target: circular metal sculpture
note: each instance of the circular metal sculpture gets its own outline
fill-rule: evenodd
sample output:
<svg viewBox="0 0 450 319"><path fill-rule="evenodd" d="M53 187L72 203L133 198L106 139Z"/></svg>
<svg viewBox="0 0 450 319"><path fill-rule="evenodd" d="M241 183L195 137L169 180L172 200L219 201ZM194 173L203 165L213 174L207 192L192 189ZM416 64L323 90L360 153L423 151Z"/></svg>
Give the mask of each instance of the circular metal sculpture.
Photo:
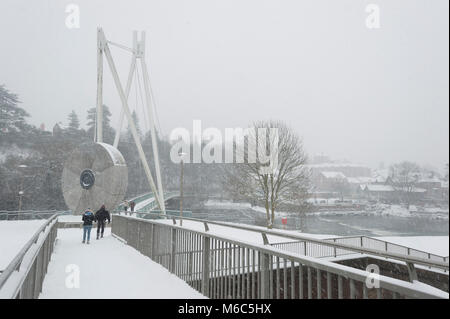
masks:
<svg viewBox="0 0 450 319"><path fill-rule="evenodd" d="M115 148L109 144L101 143L90 143L83 144L73 151L65 163L62 175L62 190L65 201L69 209L75 214L81 214L88 208L94 210L98 210L103 204L109 210L115 209L123 200L127 189L128 175L126 164L122 154Z"/></svg>

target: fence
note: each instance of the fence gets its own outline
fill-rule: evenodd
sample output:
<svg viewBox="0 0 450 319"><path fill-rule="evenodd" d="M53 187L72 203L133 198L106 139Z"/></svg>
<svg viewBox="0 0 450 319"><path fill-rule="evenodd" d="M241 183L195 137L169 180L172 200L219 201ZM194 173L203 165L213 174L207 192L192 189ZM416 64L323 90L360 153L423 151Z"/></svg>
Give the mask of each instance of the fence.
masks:
<svg viewBox="0 0 450 319"><path fill-rule="evenodd" d="M350 245L357 247L373 249L420 258L427 259L431 261L448 262L448 257L440 256L423 251L401 245L366 236L353 236L351 237L345 237L325 239L325 241L330 241L334 243L340 243ZM316 243L312 243L305 241L290 241L292 242L275 243L270 245L277 248L295 253L318 258L325 257L334 257L352 254L356 253L353 251L325 246Z"/></svg>
<svg viewBox="0 0 450 319"><path fill-rule="evenodd" d="M56 213L61 214L70 214L70 211L63 211L49 210L39 211L25 210L23 211L0 211L0 221L3 220L30 220L43 219L47 219L51 217Z"/></svg>
<svg viewBox="0 0 450 319"><path fill-rule="evenodd" d="M57 232L57 218L58 214L53 214L38 230L0 275L0 299L5 298L15 298L22 299L37 298L42 290L42 285L53 250Z"/></svg>
<svg viewBox="0 0 450 319"><path fill-rule="evenodd" d="M367 288L366 281L370 275L364 271L330 262L277 249L268 245L257 245L213 234L206 231L197 231L155 221L115 215L111 231L140 252L163 266L209 298L280 298L284 299L307 298L448 298L448 294L440 291L421 291L415 284L379 275L379 288Z"/></svg>
<svg viewBox="0 0 450 319"><path fill-rule="evenodd" d="M269 235L296 240L287 243L283 247L283 243L275 243L272 245L279 249L283 249L294 253L313 257L336 256L359 253L378 256L392 259L404 262L412 266L416 264L448 271L449 270L448 257L444 257L430 254L432 257L436 256L439 258L423 258L419 256L409 255L403 252L389 250L390 245L396 245L388 242L388 250L382 249L377 249L369 247L362 247L344 241L348 240L355 241L354 237L345 237L328 240L306 237L292 232L288 232L273 230L264 230L258 227L247 225L196 219L183 217L183 219L203 223L206 229L209 224L216 225L258 233L262 235L262 238L265 244L269 244L267 237ZM182 218L172 216L175 225L175 220ZM410 274L414 277L414 272ZM342 240L339 243L338 239ZM306 241L306 244L301 244ZM397 245L401 247L405 246ZM374 238L366 237L372 239Z"/></svg>

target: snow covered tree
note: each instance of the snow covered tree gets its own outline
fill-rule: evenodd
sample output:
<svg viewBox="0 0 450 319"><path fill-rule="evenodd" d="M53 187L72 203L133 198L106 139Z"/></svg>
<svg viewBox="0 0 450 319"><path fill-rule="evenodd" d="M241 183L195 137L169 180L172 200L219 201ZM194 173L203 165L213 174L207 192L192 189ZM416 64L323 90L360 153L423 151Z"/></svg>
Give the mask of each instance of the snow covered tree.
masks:
<svg viewBox="0 0 450 319"><path fill-rule="evenodd" d="M18 106L19 102L17 95L10 92L3 86L5 85L0 85L0 134L4 133L13 132L18 132L30 130L31 126L27 124L25 118L30 115L22 108Z"/></svg>
<svg viewBox="0 0 450 319"><path fill-rule="evenodd" d="M224 178L226 190L235 198L244 199L250 202L258 201L264 203L267 220L267 227L272 229L275 218L275 212L281 204L298 204L297 208L303 205L309 188L309 171L306 167L307 157L303 149L301 138L290 128L282 122L272 121L260 121L253 124L255 134L248 134L243 148L235 145L235 154L244 159L244 163L226 165ZM271 155L270 164L266 163L259 154L254 160L249 160L254 147L262 147L266 154L277 156L277 161ZM277 139L270 135L270 129L277 129L278 134L278 144L275 143ZM267 142L263 143L264 133ZM261 135L260 129L265 129ZM275 154L273 154L275 144Z"/></svg>
<svg viewBox="0 0 450 319"><path fill-rule="evenodd" d="M110 125L110 118L112 114L107 106L103 104L103 137L105 142L112 144L114 139L114 129ZM88 136L94 139L96 132L96 108L89 108L87 118L88 122L87 125L88 129L87 130Z"/></svg>
<svg viewBox="0 0 450 319"><path fill-rule="evenodd" d="M403 162L395 164L390 167L390 178L394 187L399 195L402 197L409 207L410 203L412 199L412 193L416 190L415 186L419 179L420 178L421 170L420 166L418 164L407 161L403 161Z"/></svg>
<svg viewBox="0 0 450 319"><path fill-rule="evenodd" d="M74 110L72 110L68 117L69 123L68 125L69 129L76 130L78 130L80 127L80 122L78 117Z"/></svg>

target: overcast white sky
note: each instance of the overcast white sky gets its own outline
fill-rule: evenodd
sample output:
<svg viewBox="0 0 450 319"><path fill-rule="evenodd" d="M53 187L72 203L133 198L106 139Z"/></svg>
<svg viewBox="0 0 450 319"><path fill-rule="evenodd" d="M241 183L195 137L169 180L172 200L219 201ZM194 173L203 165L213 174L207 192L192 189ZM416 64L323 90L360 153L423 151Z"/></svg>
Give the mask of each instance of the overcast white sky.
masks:
<svg viewBox="0 0 450 319"><path fill-rule="evenodd" d="M130 43L132 30L146 30L149 44L147 55L160 123L165 135L178 126L191 130L193 119L201 119L204 127L244 127L255 119L277 119L287 121L303 138L309 154L325 153L337 159L346 159L375 166L382 161L386 163L408 159L442 169L449 156L449 43L448 0L395 0L383 1L333 0L179 0L94 0L72 1L42 0L0 0L0 82L19 95L34 124L45 123L48 129L60 120L67 124L67 115L73 109L78 113L84 125L88 108L95 105L96 89L96 27L102 25L109 40L126 44ZM117 122L120 106L110 74L106 72L104 100L113 110L113 122ZM365 8L368 3L377 3L381 10L381 29L367 29L365 22L367 15ZM80 29L67 29L65 8L70 2L80 6ZM114 48L113 52L123 83L126 78L130 55ZM136 100L133 92L129 100Z"/></svg>

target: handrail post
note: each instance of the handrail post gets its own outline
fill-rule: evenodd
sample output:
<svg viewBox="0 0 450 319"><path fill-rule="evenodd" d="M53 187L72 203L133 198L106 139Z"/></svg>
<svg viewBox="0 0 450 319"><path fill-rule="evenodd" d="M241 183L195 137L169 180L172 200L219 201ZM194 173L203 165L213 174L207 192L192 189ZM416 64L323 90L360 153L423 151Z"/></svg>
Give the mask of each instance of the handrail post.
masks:
<svg viewBox="0 0 450 319"><path fill-rule="evenodd" d="M171 245L171 252L170 267L169 271L172 273L175 273L175 264L176 248L177 230L176 228L172 228Z"/></svg>
<svg viewBox="0 0 450 319"><path fill-rule="evenodd" d="M209 227L206 221L204 223L205 232L208 232L209 231Z"/></svg>
<svg viewBox="0 0 450 319"><path fill-rule="evenodd" d="M203 236L202 263L202 276L201 291L204 296L208 297L209 295L209 281L210 259L210 238L206 236Z"/></svg>
<svg viewBox="0 0 450 319"><path fill-rule="evenodd" d="M151 249L150 257L154 262L155 258L155 249L156 245L155 240L156 235L155 234L155 224L151 224L151 241L150 245Z"/></svg>
<svg viewBox="0 0 450 319"><path fill-rule="evenodd" d="M335 246L333 247L334 253L334 257L337 257L337 250ZM336 238L334 238L334 243L336 243Z"/></svg>
<svg viewBox="0 0 450 319"><path fill-rule="evenodd" d="M270 272L269 274L270 268L270 258L269 254L265 253L261 253L260 256L260 264L261 262L260 271L261 278L260 285L261 283L260 292L260 299L268 299L270 294ZM286 267L283 271L287 271Z"/></svg>
<svg viewBox="0 0 450 319"><path fill-rule="evenodd" d="M269 242L266 234L265 233L261 233L263 240L263 244L265 245L269 245Z"/></svg>
<svg viewBox="0 0 450 319"><path fill-rule="evenodd" d="M413 281L418 281L418 278L416 270L413 263L408 262L406 263L407 265L409 277L410 282L413 283Z"/></svg>
<svg viewBox="0 0 450 319"><path fill-rule="evenodd" d="M141 223L138 221L136 221L137 227L136 225L137 230L136 235L136 250L140 251L140 227Z"/></svg>

